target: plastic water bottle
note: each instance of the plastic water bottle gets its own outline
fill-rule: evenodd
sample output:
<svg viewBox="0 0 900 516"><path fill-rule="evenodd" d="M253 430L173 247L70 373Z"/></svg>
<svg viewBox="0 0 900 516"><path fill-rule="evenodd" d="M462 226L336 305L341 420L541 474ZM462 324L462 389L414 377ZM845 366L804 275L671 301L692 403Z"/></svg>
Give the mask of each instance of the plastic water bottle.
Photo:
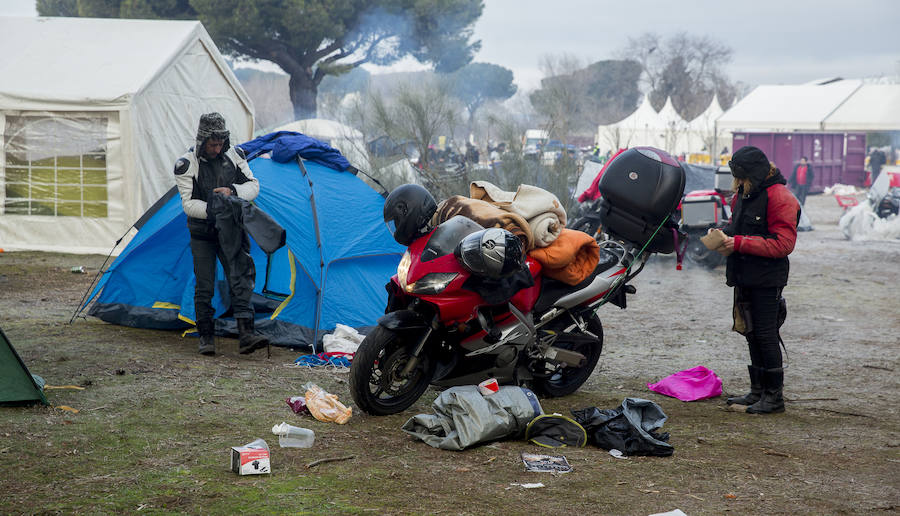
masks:
<svg viewBox="0 0 900 516"><path fill-rule="evenodd" d="M288 447L309 448L313 446L315 436L313 430L293 426L283 422L281 424L273 426L272 433L279 436L279 445L282 447Z"/></svg>

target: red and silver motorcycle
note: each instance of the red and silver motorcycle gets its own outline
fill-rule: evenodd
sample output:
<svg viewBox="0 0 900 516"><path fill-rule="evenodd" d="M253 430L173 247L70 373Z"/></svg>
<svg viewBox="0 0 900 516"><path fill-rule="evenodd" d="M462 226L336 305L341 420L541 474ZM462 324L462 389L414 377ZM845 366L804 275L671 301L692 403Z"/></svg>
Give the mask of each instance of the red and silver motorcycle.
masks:
<svg viewBox="0 0 900 516"><path fill-rule="evenodd" d="M684 190L684 171L668 154L653 148L637 148L624 152L611 164L601 182L604 229L614 238L601 243L599 263L591 275L574 287L542 276L539 264L516 249L516 238L500 228L485 229L467 217L456 216L432 229L426 226L433 212L433 199L414 185L405 185L392 192L385 203L385 219L393 221L396 240L409 247L387 287L389 298L385 314L359 347L351 365L350 390L358 407L373 416L399 413L414 403L429 386L473 385L493 376L502 384L524 384L547 396L564 396L577 390L591 375L602 353L603 329L596 310L608 301L625 309L626 295L636 291L628 282L638 274L653 252L673 252L674 224L670 217Z"/></svg>

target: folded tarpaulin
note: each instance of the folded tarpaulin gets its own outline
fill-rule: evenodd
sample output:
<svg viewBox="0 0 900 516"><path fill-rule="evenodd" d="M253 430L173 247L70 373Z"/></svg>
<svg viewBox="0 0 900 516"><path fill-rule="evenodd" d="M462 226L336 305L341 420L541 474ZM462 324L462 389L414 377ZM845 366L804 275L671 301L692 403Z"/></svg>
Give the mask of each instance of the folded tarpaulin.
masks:
<svg viewBox="0 0 900 516"><path fill-rule="evenodd" d="M682 401L692 401L716 397L722 395L722 380L712 371L703 366L697 366L693 368L677 372L655 383L647 383L648 388L655 392L676 398Z"/></svg>
<svg viewBox="0 0 900 516"><path fill-rule="evenodd" d="M280 131L261 136L237 146L245 152L249 159L265 152L271 152L271 156L274 161L281 163L293 161L298 157L341 171L345 171L351 166L349 162L338 150L323 142L300 133L289 131Z"/></svg>
<svg viewBox="0 0 900 516"><path fill-rule="evenodd" d="M600 409L593 407L571 411L575 420L584 427L592 444L608 450L617 449L629 456L634 455L671 456L675 449L668 443L669 433L657 433L668 417L657 404L648 400L636 398L625 398L620 406L615 409Z"/></svg>
<svg viewBox="0 0 900 516"><path fill-rule="evenodd" d="M453 387L442 392L432 404L433 414L420 414L412 417L401 427L404 432L415 437L436 448L459 451L476 444L523 434L529 422L543 413L539 401L533 392L523 387L511 386L503 386L495 393L484 397L478 390L476 385Z"/></svg>

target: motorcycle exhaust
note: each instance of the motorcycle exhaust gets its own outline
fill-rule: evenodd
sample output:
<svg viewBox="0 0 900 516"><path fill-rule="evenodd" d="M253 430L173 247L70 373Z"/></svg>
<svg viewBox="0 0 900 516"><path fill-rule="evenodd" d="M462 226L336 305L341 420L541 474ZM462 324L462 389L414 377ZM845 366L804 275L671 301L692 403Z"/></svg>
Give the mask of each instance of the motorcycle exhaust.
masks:
<svg viewBox="0 0 900 516"><path fill-rule="evenodd" d="M582 367L586 361L586 356L578 352L550 346L543 355L544 358L548 360L560 363L573 367Z"/></svg>

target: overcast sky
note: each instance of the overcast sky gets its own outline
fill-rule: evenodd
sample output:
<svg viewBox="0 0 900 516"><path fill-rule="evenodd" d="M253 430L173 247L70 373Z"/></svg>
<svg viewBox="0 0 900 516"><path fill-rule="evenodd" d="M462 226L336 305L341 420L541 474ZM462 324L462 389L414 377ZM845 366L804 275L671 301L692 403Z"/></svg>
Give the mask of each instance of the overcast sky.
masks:
<svg viewBox="0 0 900 516"><path fill-rule="evenodd" d="M733 60L726 70L731 78L751 85L799 83L826 77L856 78L900 75L900 0L757 0L738 2L726 0L485 0L485 9L475 28L475 38L482 41L482 49L474 60L497 64L512 69L521 88L533 89L542 77L538 64L543 56L570 54L589 62L618 57L617 52L630 38L652 31L664 36L682 32L715 38L733 50ZM0 15L36 16L35 0L0 0ZM394 68L411 69L417 66L408 62Z"/></svg>

